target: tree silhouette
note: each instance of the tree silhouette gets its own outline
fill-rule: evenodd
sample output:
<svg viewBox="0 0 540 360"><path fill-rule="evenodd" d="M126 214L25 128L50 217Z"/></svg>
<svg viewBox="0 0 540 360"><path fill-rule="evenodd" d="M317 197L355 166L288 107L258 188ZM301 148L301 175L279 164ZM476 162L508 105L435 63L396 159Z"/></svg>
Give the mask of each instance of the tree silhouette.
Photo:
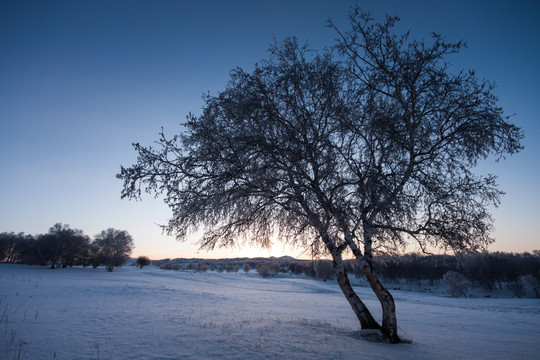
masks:
<svg viewBox="0 0 540 360"><path fill-rule="evenodd" d="M123 265L128 259L134 246L132 237L127 231L108 228L96 236L92 244L93 250L95 254L94 264L105 264L107 271L112 272L114 268Z"/></svg>
<svg viewBox="0 0 540 360"><path fill-rule="evenodd" d="M331 254L338 284L364 329L379 329L390 342L399 342L394 300L377 275L373 259L378 253L398 250L410 242L464 251L474 251L490 244L491 219L486 207L498 203L500 194L493 176L477 176L470 169L480 160L492 155L499 157L520 151L521 130L508 122L492 93L493 85L477 79L472 72L451 73L444 59L462 49L463 43L450 44L437 34L429 44L393 32L397 18L388 17L384 23L375 23L369 15L354 9L350 14L351 31L338 32L338 42L332 51L315 52L291 39L271 47L269 57L257 64L252 72L234 69L225 90L214 96L206 95L202 116L189 115L182 134L169 138L162 132L155 148L134 144L139 156L136 165L122 169L118 177L124 181L122 197L140 198L142 190L162 195L174 214L164 230L183 241L193 231L204 230L199 246L210 249L246 241L268 246L275 235L287 242L310 248L313 252ZM351 252L382 306L382 324L377 322L351 286L343 257L345 251Z"/></svg>
<svg viewBox="0 0 540 360"><path fill-rule="evenodd" d="M144 256L139 256L136 260L136 262L135 262L140 268L141 269L145 266L151 265L150 264L150 260L148 257Z"/></svg>
<svg viewBox="0 0 540 360"><path fill-rule="evenodd" d="M39 235L37 239L34 247L43 264L49 264L52 270L59 265L64 267L69 266L73 266L76 262L81 261L87 256L90 240L80 229L72 229L66 224L57 223L50 228L48 233Z"/></svg>

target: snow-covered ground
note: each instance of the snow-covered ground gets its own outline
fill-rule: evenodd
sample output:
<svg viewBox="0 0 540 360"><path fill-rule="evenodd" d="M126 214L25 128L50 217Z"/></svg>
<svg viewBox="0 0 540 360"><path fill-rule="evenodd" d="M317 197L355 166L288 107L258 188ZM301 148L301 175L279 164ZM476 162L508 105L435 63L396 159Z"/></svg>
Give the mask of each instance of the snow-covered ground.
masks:
<svg viewBox="0 0 540 360"><path fill-rule="evenodd" d="M71 268L51 270L45 267L0 264L0 359L301 359L540 359L540 299L451 298L441 295L394 291L402 337L412 340L412 344L393 345L368 341L358 336L358 323L335 282L326 282L287 275L265 279L253 272L228 273L167 271L149 267L140 270L132 266L126 266L109 273L102 269ZM358 293L375 312L379 306L368 288L357 287Z"/></svg>

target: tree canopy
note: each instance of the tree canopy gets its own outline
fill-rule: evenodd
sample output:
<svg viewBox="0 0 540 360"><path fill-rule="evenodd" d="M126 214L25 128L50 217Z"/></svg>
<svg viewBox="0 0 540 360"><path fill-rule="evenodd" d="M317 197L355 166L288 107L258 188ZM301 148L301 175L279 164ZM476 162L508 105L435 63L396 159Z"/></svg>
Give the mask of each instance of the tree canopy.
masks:
<svg viewBox="0 0 540 360"><path fill-rule="evenodd" d="M242 240L268 246L272 236L332 257L337 281L364 329L379 329L391 342L399 342L394 300L378 279L372 259L378 252L398 250L410 242L462 251L474 251L489 245L492 221L487 208L499 202L500 193L493 175L477 175L472 171L478 161L492 155L499 158L520 151L521 130L509 122L493 93L493 85L469 71L451 72L445 58L459 52L464 43L448 43L441 35L433 35L430 42L411 40L407 34L395 34L396 17L387 17L384 23L376 23L370 15L353 8L350 14L351 30L343 32L333 26L338 35L337 43L329 50L317 52L291 38L271 46L268 58L255 65L253 72L235 68L225 89L216 95L206 95L202 115L188 115L184 132L169 138L162 132L154 147L134 144L139 156L136 165L121 168L120 179L124 180L123 197L140 198L142 190L162 195L174 214L164 229L181 240L197 230L203 230L200 246L207 248L232 245ZM350 284L342 258L344 251L353 253L383 307L382 324L375 321Z"/></svg>

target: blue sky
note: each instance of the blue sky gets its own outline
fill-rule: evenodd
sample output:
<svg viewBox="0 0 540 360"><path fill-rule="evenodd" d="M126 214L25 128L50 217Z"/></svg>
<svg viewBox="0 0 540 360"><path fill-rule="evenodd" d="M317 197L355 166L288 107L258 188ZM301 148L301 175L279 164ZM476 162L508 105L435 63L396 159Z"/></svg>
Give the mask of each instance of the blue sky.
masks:
<svg viewBox="0 0 540 360"><path fill-rule="evenodd" d="M67 224L92 236L109 227L126 230L135 238L135 255L147 255L153 258L178 257L209 257L302 255L302 249L286 249L278 242L271 251L243 248L197 253L191 242L181 243L163 235L156 224L166 222L170 213L161 200L147 195L142 202L120 200L121 182L115 178L121 165L129 166L137 159L130 143L152 144L162 126L168 134L177 133L188 112L199 113L202 105L201 95L206 92L215 93L223 89L231 69L239 66L249 70L258 59L266 57L269 44L292 35L318 49L332 44L335 34L324 25L329 17L342 28L347 28L346 12L356 1L258 1L190 1L38 1L0 0L0 232L11 231L33 234L44 233L56 222ZM539 231L540 133L537 106L540 96L540 6L534 1L358 1L360 6L382 20L386 13L401 16L400 29L410 29L414 38L428 38L431 32L443 33L450 41L466 40L468 48L450 60L455 68L475 69L480 77L495 81L501 106L525 132L524 151L501 162L485 161L478 170L498 175L501 189L506 192L500 207L493 210L496 241L491 250L522 252L540 249Z"/></svg>

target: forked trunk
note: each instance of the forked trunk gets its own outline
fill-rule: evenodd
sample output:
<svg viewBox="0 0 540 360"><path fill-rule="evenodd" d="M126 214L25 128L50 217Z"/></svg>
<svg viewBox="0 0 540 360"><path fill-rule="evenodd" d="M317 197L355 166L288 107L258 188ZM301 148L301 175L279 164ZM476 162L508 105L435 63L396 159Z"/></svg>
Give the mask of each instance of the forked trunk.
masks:
<svg viewBox="0 0 540 360"><path fill-rule="evenodd" d="M333 265L335 270L337 281L350 306L360 322L362 329L373 329L382 330L381 327L371 314L365 305L355 292L349 280L347 272L340 254L332 254L333 258Z"/></svg>
<svg viewBox="0 0 540 360"><path fill-rule="evenodd" d="M385 288L376 275L374 269L372 262L363 257L360 260L361 267L364 274L373 291L376 295L382 307L382 325L381 330L386 338L392 343L399 343L401 340L398 335L397 328L397 320L395 308L395 303L393 297L389 291Z"/></svg>
<svg viewBox="0 0 540 360"><path fill-rule="evenodd" d="M371 237L372 235L370 227L364 226L364 237L365 255L362 255L362 253L352 239L349 233L346 234L349 246L360 265L363 273L369 283L371 288L377 297L381 305L382 311L382 325L380 329L385 337L392 343L399 343L401 340L398 335L397 328L397 320L395 308L395 303L393 297L387 289L385 288L376 275L371 256Z"/></svg>

